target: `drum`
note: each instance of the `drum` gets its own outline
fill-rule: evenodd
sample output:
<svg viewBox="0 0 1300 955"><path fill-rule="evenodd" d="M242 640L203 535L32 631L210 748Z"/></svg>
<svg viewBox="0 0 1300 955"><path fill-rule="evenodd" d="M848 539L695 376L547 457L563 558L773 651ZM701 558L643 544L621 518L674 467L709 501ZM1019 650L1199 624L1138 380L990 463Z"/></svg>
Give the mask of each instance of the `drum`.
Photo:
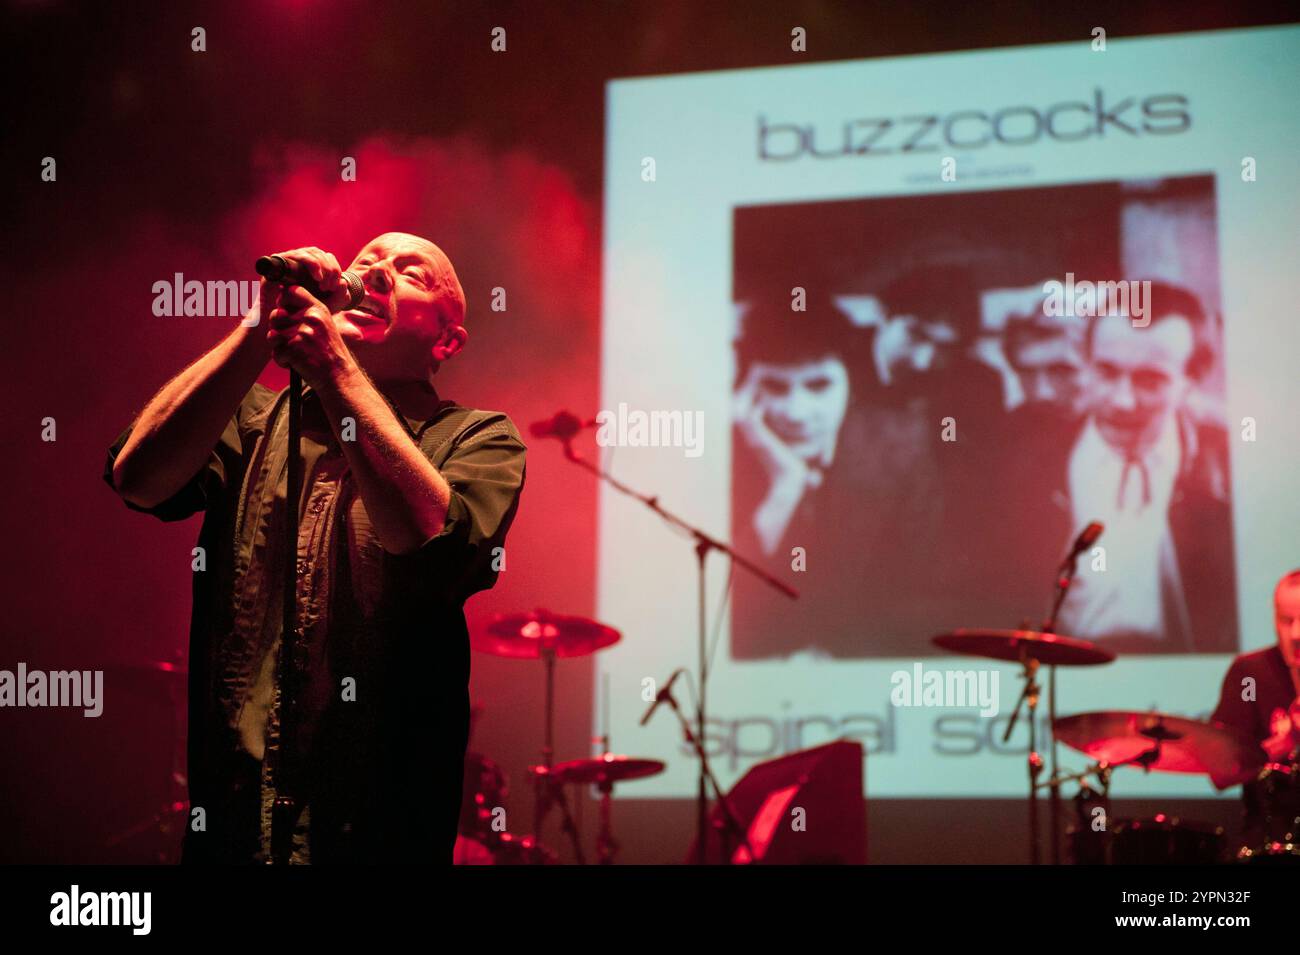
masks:
<svg viewBox="0 0 1300 955"><path fill-rule="evenodd" d="M481 865L494 865L495 861L491 852L484 844L474 839L462 835L457 838L453 854L453 864L458 866Z"/></svg>
<svg viewBox="0 0 1300 955"><path fill-rule="evenodd" d="M505 775L496 763L479 753L470 751L466 753L459 834L454 851L454 865L542 865L556 863L556 854L539 843L532 835L518 837L506 831L498 831L493 825L496 810L505 805L508 789Z"/></svg>
<svg viewBox="0 0 1300 955"><path fill-rule="evenodd" d="M1244 813L1246 842L1237 854L1238 861L1257 863L1279 862L1300 864L1300 765L1293 763L1269 763L1264 766L1254 781L1243 786Z"/></svg>
<svg viewBox="0 0 1300 955"><path fill-rule="evenodd" d="M531 836L516 837L508 833L502 833L488 845L496 865L549 865L556 864L557 860L555 853L540 844Z"/></svg>
<svg viewBox="0 0 1300 955"><path fill-rule="evenodd" d="M458 830L461 834L480 839L491 831L494 809L505 806L505 799L508 793L505 776L497 764L481 754L471 751L466 753L460 819Z"/></svg>
<svg viewBox="0 0 1300 955"><path fill-rule="evenodd" d="M1108 863L1111 843L1111 835L1107 830L1095 831L1088 826L1072 827L1067 831L1067 842L1069 846L1071 863L1077 865L1099 865Z"/></svg>
<svg viewBox="0 0 1300 955"><path fill-rule="evenodd" d="M1110 848L1110 863L1118 865L1210 865L1220 861L1224 851L1224 829L1218 826L1160 814L1150 819L1120 819L1115 826Z"/></svg>
<svg viewBox="0 0 1300 955"><path fill-rule="evenodd" d="M1068 835L1073 864L1156 865L1206 865L1220 862L1224 852L1224 830L1220 826L1160 814L1151 818L1118 818L1110 830L1094 831L1089 827L1072 828Z"/></svg>

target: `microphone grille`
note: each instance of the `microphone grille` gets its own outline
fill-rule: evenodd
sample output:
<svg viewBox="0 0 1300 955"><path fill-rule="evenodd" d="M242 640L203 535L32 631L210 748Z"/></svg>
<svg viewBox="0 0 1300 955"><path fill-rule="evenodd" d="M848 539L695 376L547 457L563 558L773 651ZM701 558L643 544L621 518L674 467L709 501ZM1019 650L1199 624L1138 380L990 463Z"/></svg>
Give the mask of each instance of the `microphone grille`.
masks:
<svg viewBox="0 0 1300 955"><path fill-rule="evenodd" d="M344 271L341 276L348 288L349 299L346 308L355 308L363 301L365 293L364 284L358 275L351 271Z"/></svg>

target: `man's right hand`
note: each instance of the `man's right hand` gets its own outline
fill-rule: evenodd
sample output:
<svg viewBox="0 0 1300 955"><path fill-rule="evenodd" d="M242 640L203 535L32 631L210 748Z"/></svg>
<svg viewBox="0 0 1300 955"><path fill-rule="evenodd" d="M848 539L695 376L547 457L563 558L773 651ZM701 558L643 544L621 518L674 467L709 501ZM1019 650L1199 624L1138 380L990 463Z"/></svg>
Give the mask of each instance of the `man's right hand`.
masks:
<svg viewBox="0 0 1300 955"><path fill-rule="evenodd" d="M316 247L305 247L276 254L290 262L299 264L316 285L317 298L332 309L346 304L348 291L346 283L341 278L343 270L335 256ZM287 285L304 284L300 281L292 278L283 283Z"/></svg>
<svg viewBox="0 0 1300 955"><path fill-rule="evenodd" d="M318 287L321 301L332 307L344 304L348 292L347 285L341 278L342 270L335 256L316 247L304 247L275 254L288 261L299 265ZM286 287L301 283L292 279L281 282L273 282L263 278L260 285L258 301L241 322L244 327L268 327L270 313L280 306L281 295Z"/></svg>
<svg viewBox="0 0 1300 955"><path fill-rule="evenodd" d="M271 312L278 307L281 295L285 287L282 283L274 282L261 278L258 297L250 310L240 323L244 328L251 328L266 327ZM260 339L264 341L264 336L253 336Z"/></svg>

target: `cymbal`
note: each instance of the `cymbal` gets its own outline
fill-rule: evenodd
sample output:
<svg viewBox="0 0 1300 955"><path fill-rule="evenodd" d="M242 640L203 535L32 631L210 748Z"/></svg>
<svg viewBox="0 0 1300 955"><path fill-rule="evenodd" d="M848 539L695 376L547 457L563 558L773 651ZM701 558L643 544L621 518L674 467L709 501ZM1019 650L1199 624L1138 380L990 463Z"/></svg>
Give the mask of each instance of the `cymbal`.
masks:
<svg viewBox="0 0 1300 955"><path fill-rule="evenodd" d="M549 775L557 784L597 784L623 781L655 775L665 770L666 764L660 760L629 757L625 755L606 754L596 758L573 760L553 765L548 772L544 766L532 767L530 771L536 776Z"/></svg>
<svg viewBox="0 0 1300 955"><path fill-rule="evenodd" d="M1264 754L1255 742L1243 733L1219 723L1204 722L1156 712L1120 711L1099 711L1058 718L1054 725L1057 739L1100 762L1119 765L1149 752L1150 758L1139 763L1157 771L1229 777L1263 764Z"/></svg>
<svg viewBox="0 0 1300 955"><path fill-rule="evenodd" d="M588 618L556 614L540 609L527 613L497 614L484 630L471 636L471 648L500 657L532 659L540 658L545 650L552 650L557 657L585 656L618 642L621 638L619 631Z"/></svg>
<svg viewBox="0 0 1300 955"><path fill-rule="evenodd" d="M957 653L1020 663L1023 658L1032 658L1049 665L1083 666L1110 663L1116 658L1116 654L1089 641L1057 634L1026 630L959 629L932 638L932 642L940 647Z"/></svg>

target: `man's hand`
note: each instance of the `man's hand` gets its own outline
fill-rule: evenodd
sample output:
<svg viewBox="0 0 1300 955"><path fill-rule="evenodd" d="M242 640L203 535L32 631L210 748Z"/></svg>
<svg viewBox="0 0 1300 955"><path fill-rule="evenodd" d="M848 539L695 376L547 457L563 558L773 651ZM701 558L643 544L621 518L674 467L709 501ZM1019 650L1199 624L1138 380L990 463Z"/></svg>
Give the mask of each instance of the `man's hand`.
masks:
<svg viewBox="0 0 1300 955"><path fill-rule="evenodd" d="M811 479L811 471L804 459L773 433L764 420L765 409L758 390L760 377L757 366L752 366L745 380L733 398L733 418L745 441L758 457L770 482L770 489L782 489L800 496Z"/></svg>
<svg viewBox="0 0 1300 955"><path fill-rule="evenodd" d="M355 360L339 333L333 317L327 307L303 287L287 286L280 295L278 306L269 313L267 339L272 349L272 355L277 364L297 371L306 383L318 390L355 366Z"/></svg>
<svg viewBox="0 0 1300 955"><path fill-rule="evenodd" d="M346 283L342 279L342 270L335 256L316 247L305 247L276 254L292 263L299 265L306 274L310 276L319 291L319 300L328 306L336 308L341 307L346 303L348 291ZM284 284L294 284L291 279Z"/></svg>
<svg viewBox="0 0 1300 955"><path fill-rule="evenodd" d="M1276 707L1271 715L1270 724L1270 736L1260 744L1271 759L1283 759L1300 744L1300 699L1296 699L1286 711Z"/></svg>
<svg viewBox="0 0 1300 955"><path fill-rule="evenodd" d="M302 272L311 277L319 292L319 300L330 307L341 307L347 303L349 292L347 283L342 280L342 270L335 256L316 247L306 247L277 253L280 257L301 268ZM279 282L272 282L262 278L258 305L240 323L248 328L267 324L270 312L279 306L281 296L285 288L295 283L292 278Z"/></svg>
<svg viewBox="0 0 1300 955"><path fill-rule="evenodd" d="M263 277L260 283L258 298L246 316L241 320L240 325L245 328L269 327L269 315L278 305L285 286L280 283L271 281ZM264 336L254 336L260 341L264 341Z"/></svg>
<svg viewBox="0 0 1300 955"><path fill-rule="evenodd" d="M793 517L794 513L807 490L819 482L820 476L802 457L771 431L764 419L765 409L758 391L759 378L758 368L753 366L733 399L733 418L745 441L757 455L769 481L767 493L751 518L751 523L764 554L768 556L774 554Z"/></svg>

